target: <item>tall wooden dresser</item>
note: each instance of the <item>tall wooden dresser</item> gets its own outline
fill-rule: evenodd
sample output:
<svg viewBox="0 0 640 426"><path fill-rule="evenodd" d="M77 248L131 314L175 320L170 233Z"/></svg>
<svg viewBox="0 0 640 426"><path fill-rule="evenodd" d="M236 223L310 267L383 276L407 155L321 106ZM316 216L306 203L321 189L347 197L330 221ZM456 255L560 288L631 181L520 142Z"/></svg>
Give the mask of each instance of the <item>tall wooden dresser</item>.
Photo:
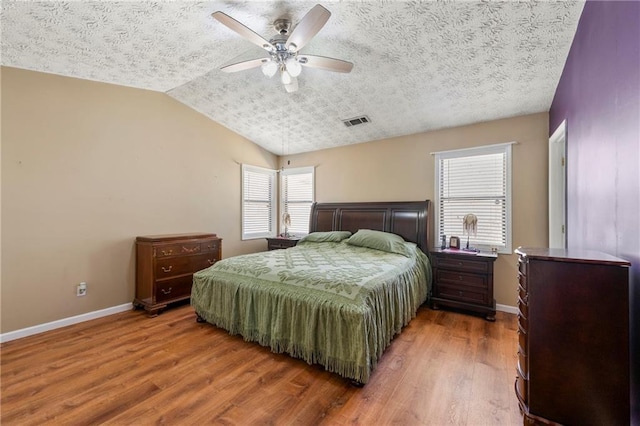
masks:
<svg viewBox="0 0 640 426"><path fill-rule="evenodd" d="M133 303L134 307L143 307L152 316L156 316L158 312L169 304L190 298L193 277L193 273L209 267L221 259L221 239L214 234L192 233L194 234L181 234L146 236L140 236L136 238L136 294Z"/></svg>
<svg viewBox="0 0 640 426"><path fill-rule="evenodd" d="M629 262L600 252L577 250L518 248L519 262L518 331L519 335L518 362L515 390L526 424L543 424L551 422L569 425L628 425L630 421L629 293Z"/></svg>

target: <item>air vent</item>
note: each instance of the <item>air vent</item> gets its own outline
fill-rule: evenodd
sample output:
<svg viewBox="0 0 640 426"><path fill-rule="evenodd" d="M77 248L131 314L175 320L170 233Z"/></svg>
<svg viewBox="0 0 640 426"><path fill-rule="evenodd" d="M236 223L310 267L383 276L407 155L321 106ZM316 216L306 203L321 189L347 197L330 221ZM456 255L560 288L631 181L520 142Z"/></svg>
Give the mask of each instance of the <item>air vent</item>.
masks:
<svg viewBox="0 0 640 426"><path fill-rule="evenodd" d="M350 127L370 122L369 118L366 116L359 116L361 117L349 118L351 119L342 120L345 125L345 126Z"/></svg>

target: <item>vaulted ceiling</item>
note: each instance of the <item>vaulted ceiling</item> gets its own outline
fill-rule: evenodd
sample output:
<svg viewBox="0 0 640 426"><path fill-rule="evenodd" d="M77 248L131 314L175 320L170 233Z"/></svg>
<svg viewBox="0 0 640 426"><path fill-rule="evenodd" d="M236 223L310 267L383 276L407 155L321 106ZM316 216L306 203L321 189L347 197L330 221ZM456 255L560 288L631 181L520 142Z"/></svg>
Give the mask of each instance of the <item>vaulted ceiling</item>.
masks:
<svg viewBox="0 0 640 426"><path fill-rule="evenodd" d="M549 110L585 2L581 1L446 1L333 0L320 2L332 13L330 20L301 52L353 61L353 72L344 74L305 67L300 75L298 92L287 93L277 77L266 78L259 68L228 74L218 69L230 63L268 56L264 50L250 43L211 17L212 12L223 11L268 40L276 33L272 22L286 16L296 23L318 2L300 1L59 1L2 1L2 65L163 92L276 154L293 154ZM371 122L347 128L341 120L366 114Z"/></svg>

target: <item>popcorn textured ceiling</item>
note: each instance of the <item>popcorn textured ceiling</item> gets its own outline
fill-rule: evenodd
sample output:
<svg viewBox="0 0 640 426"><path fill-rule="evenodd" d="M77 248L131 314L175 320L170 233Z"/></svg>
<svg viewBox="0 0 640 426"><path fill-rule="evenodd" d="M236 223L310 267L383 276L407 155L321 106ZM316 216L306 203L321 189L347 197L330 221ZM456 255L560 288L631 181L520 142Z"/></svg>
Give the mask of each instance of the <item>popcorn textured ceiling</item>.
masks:
<svg viewBox="0 0 640 426"><path fill-rule="evenodd" d="M581 1L468 1L450 2L370 0L321 2L333 14L325 26L301 52L352 61L355 69L348 75L304 67L296 93L286 93L278 78L267 79L258 68L236 73L224 73L218 68L229 63L268 56L265 52L210 17L212 12L221 10L269 40L275 33L272 22L287 15L295 24L318 2L298 1L137 1L49 1L35 2L2 0L2 65L163 92L276 154L287 155L549 110L585 2ZM340 120L367 114L371 123L348 128Z"/></svg>

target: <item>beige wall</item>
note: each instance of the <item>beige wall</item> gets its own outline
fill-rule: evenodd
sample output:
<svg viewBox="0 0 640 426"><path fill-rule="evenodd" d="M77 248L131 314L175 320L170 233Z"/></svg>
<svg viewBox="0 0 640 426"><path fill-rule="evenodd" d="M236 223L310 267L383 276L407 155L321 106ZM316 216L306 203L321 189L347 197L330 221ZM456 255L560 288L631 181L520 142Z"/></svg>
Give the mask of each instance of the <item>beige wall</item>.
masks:
<svg viewBox="0 0 640 426"><path fill-rule="evenodd" d="M240 237L240 162L271 168L277 167L277 157L162 93L141 90L9 68L2 68L1 218L2 222L1 319L2 333L131 302L134 296L134 237L140 235L203 231L218 233L223 239L223 257L266 249L265 240L241 242ZM88 296L79 298L75 294L76 285L82 281L88 282Z"/></svg>
<svg viewBox="0 0 640 426"><path fill-rule="evenodd" d="M434 199L434 158L432 152L515 141L513 148L513 247L524 246L546 246L548 241L547 190L548 113L530 115L413 135L296 155L281 158L281 165L288 167L316 166L316 198L317 202L346 201L393 201ZM500 255L495 265L494 292L497 304L516 306L517 258L513 255Z"/></svg>

